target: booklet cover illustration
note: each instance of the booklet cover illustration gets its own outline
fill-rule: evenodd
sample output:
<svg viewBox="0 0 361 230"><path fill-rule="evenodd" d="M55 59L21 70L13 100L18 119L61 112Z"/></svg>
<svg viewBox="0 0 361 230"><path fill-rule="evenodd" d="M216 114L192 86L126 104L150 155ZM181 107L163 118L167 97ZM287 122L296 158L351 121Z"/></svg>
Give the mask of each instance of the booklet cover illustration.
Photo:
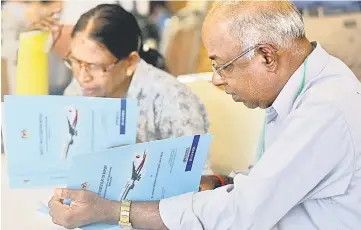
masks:
<svg viewBox="0 0 361 230"><path fill-rule="evenodd" d="M135 100L122 99L52 96L5 96L4 106L3 130L5 154L7 159L9 180L11 188L54 185L62 185L66 184L70 164L73 156L86 154L116 146L136 143L136 122L137 106Z"/></svg>
<svg viewBox="0 0 361 230"><path fill-rule="evenodd" d="M102 197L113 200L140 200L144 201L157 200L189 192L198 191L200 181L205 162L207 158L211 141L213 137L211 134L198 135L182 137L137 144L119 147L97 152L92 154L74 156L69 173L68 183L67 187L75 189L84 189L95 192ZM100 224L96 224L82 227L82 229L88 230L99 230L114 227L114 225Z"/></svg>
<svg viewBox="0 0 361 230"><path fill-rule="evenodd" d="M141 154L136 154L135 158L133 160L133 164L131 178L130 176L129 180L124 187L123 191L122 191L120 196L120 200L126 200L129 192L130 190L134 189L135 186L137 182L139 182L141 178L141 172L145 163L147 155L145 150L144 152L141 156Z"/></svg>
<svg viewBox="0 0 361 230"><path fill-rule="evenodd" d="M77 136L77 129L76 129L78 118L78 110L74 107L70 107L68 108L67 109L67 118L69 129L69 137L65 144L64 150L62 154L62 159L66 158L70 147L74 142L74 136Z"/></svg>

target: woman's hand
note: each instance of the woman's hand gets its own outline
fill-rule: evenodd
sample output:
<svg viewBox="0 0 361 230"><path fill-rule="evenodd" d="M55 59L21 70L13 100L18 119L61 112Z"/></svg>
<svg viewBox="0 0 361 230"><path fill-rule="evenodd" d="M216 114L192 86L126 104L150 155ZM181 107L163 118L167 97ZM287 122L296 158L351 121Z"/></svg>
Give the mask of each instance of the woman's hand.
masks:
<svg viewBox="0 0 361 230"><path fill-rule="evenodd" d="M25 19L27 20L28 24L32 24L40 21L45 18L50 17L57 13L61 13L62 3L60 2L43 3L35 2L30 2L25 4Z"/></svg>
<svg viewBox="0 0 361 230"><path fill-rule="evenodd" d="M52 33L54 41L56 41L59 37L63 26L59 21L59 19L54 18L50 16L49 17L43 18L39 21L32 23L27 29L27 31L39 30L44 31L49 31Z"/></svg>
<svg viewBox="0 0 361 230"><path fill-rule="evenodd" d="M29 25L27 29L27 31L37 30L46 31L50 31L52 34L55 41L59 38L62 27L62 25L59 21L59 19L55 18L54 15L60 13L61 9L61 8L57 7L53 7L52 5L47 6L47 5L33 3L33 4L29 6L28 13L28 19Z"/></svg>

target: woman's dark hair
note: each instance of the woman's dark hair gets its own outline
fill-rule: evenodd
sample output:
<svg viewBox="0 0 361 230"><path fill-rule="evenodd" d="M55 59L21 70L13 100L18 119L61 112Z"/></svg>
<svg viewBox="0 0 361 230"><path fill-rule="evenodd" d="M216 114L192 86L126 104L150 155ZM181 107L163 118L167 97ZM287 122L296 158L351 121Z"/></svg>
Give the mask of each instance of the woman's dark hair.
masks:
<svg viewBox="0 0 361 230"><path fill-rule="evenodd" d="M88 36L92 39L104 45L116 58L121 59L126 58L131 52L136 51L139 53L140 57L148 63L161 69L166 69L164 60L157 50L149 49L144 49L143 42L142 32L135 17L124 9L118 4L101 4L82 15L74 27L71 36L74 37L77 32L85 31L89 23L93 23Z"/></svg>

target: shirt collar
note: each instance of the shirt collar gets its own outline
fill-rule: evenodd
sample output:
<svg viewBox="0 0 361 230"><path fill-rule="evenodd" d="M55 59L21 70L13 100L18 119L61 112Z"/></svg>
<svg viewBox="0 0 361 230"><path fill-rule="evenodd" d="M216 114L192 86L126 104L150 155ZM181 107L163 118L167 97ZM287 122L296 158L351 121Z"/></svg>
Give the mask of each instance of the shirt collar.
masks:
<svg viewBox="0 0 361 230"><path fill-rule="evenodd" d="M266 110L266 114L274 111L276 111L278 116L283 120L288 116L291 111L294 104L297 98L297 94L300 87L304 72L304 62L294 73L287 82L279 94L274 102L271 107ZM316 42L311 42L314 47L312 53L308 57L305 75L305 88L307 88L307 83L312 79L318 76L322 71L325 67L327 63L329 58L329 54L322 48L320 44Z"/></svg>

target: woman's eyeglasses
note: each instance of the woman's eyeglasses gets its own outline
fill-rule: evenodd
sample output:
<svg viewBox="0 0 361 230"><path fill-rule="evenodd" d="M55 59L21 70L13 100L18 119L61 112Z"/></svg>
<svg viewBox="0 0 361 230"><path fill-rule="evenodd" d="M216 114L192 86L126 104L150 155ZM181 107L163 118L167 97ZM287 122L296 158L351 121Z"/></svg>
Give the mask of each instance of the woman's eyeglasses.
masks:
<svg viewBox="0 0 361 230"><path fill-rule="evenodd" d="M67 56L64 60L66 67L74 71L80 71L82 67L84 67L88 74L92 76L97 76L102 75L112 70L120 61L120 59L111 64L106 66L95 64L88 63L78 60L70 55L67 55Z"/></svg>

